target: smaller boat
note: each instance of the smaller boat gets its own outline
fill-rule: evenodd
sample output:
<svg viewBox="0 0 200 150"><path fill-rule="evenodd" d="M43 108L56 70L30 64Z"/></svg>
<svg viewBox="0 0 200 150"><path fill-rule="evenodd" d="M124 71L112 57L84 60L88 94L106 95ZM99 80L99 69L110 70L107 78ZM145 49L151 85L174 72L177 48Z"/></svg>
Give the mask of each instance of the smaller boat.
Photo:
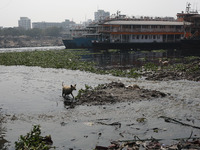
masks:
<svg viewBox="0 0 200 150"><path fill-rule="evenodd" d="M92 37L75 37L72 39L64 39L63 42L66 48L66 49L70 49L85 48L92 48L92 42L96 40L96 38Z"/></svg>
<svg viewBox="0 0 200 150"><path fill-rule="evenodd" d="M96 34L96 27L95 25L97 24L92 24L84 28L72 29L70 31L70 38L64 39L63 40L63 44L65 45L66 49L70 49L85 48L92 48L92 43L97 40L98 34Z"/></svg>

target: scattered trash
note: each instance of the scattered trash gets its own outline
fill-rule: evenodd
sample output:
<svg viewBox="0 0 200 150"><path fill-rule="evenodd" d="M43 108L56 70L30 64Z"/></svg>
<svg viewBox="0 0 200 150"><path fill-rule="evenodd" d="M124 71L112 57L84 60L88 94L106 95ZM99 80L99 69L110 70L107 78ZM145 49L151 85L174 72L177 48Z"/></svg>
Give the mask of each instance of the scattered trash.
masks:
<svg viewBox="0 0 200 150"><path fill-rule="evenodd" d="M112 141L110 146L106 147L102 146L97 146L96 145L95 150L145 150L143 149L150 150L187 150L199 150L200 148L200 139L181 140L171 145L166 145L161 142L160 141L160 140L152 138L153 139L146 139L142 140L137 138L136 136L134 140L124 141Z"/></svg>
<svg viewBox="0 0 200 150"><path fill-rule="evenodd" d="M145 118L138 118L136 121L139 123L143 123L147 122L147 119Z"/></svg>
<svg viewBox="0 0 200 150"><path fill-rule="evenodd" d="M85 122L83 123L87 126L93 126L94 124L94 122Z"/></svg>

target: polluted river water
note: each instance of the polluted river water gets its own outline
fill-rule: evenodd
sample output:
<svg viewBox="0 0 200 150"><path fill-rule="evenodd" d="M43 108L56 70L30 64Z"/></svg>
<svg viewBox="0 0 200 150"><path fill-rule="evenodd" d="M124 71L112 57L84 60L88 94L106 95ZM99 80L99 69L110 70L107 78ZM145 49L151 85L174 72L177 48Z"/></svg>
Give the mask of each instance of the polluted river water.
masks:
<svg viewBox="0 0 200 150"><path fill-rule="evenodd" d="M110 75L99 75L92 73L62 69L56 69L36 67L14 66L0 66L0 110L1 114L4 118L0 125L0 144L0 149L4 147L8 149L15 150L14 143L22 135L26 135L34 125L41 125L42 135L51 135L53 142L53 146L60 150L71 149L93 150L97 145L104 146L109 146L111 141L124 140L132 140L136 136L142 139L148 139L152 137L156 139L161 139L164 144L170 144L175 141L172 139L194 137L200 137L200 130L195 128L167 122L159 116L164 116L176 119L185 123L196 126L200 126L200 82L184 80L170 81L148 81L143 78L135 79L119 77L115 77ZM131 102L124 102L120 103L94 106L86 105L81 105L70 108L64 104L64 100L62 96L62 81L66 84L77 84L77 90L72 93L77 96L79 90L87 85L95 87L99 84L114 82L121 82L127 85L136 84L142 88L147 89L160 91L165 93L169 96L162 98L157 98L150 100ZM145 122L137 122L138 118L145 118ZM120 125L111 126L112 123L120 123ZM122 60L122 56L118 59Z"/></svg>
<svg viewBox="0 0 200 150"><path fill-rule="evenodd" d="M5 130L3 137L9 142L5 144L9 149L14 149L14 142L18 140L19 135L24 135L29 132L33 125L37 124L41 125L42 134L46 135L50 134L54 143L53 144L58 149L94 149L96 145L108 146L112 140L133 139L134 135L144 139L153 137L157 139L162 139L168 144L172 139L181 138L188 138L192 131L195 136L200 136L200 131L197 129L164 122L162 118L157 117L164 116L180 119L184 122L198 126L200 125L200 108L199 104L200 100L200 83L186 80L172 81L147 81L143 79L134 79L115 77L108 75L98 75L90 73L78 71L74 71L63 69L53 69L36 67L14 66L0 66L0 81L1 111L7 118L4 124ZM97 106L77 106L72 109L65 106L61 94L62 82L69 84L77 84L77 91L74 92L75 97L80 89L85 87L85 84L95 87L99 84L113 82L122 82L126 85L132 84L136 84L146 89L153 89L166 93L170 93L170 97L148 101L140 101L132 103L121 103ZM102 121L109 123L120 122L122 126L107 126L98 123ZM139 123L135 120L142 117L147 119L147 123ZM159 132L154 132L153 128L158 128Z"/></svg>

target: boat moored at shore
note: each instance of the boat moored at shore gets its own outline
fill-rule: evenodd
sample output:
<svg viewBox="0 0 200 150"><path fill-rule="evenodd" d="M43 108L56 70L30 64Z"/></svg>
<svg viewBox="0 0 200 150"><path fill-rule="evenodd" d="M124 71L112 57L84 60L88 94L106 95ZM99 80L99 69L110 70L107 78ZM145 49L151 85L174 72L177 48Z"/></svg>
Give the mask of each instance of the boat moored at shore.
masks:
<svg viewBox="0 0 200 150"><path fill-rule="evenodd" d="M97 23L92 29L92 34L88 34L91 36L84 37L82 36L77 38L77 37L72 40L62 40L66 48L82 48L105 49L129 49L133 50L144 49L148 50L161 49L176 49L193 48L197 49L200 48L200 44L198 44L200 37L200 16L197 11L190 11L190 4L187 3L186 12L178 13L177 15L177 19L170 17L161 18L157 17L156 18L148 17L134 18L136 17L128 18L124 15L119 15L119 11L115 17L116 18L111 18L103 20Z"/></svg>
<svg viewBox="0 0 200 150"><path fill-rule="evenodd" d="M107 49L111 48L130 49L150 49L173 48L177 48L180 46L180 42L184 35L184 33L183 22L173 21L149 20L145 20L141 19L143 20L112 20L104 23L100 25L98 29L98 33L100 33L99 41L94 42L93 45L94 48L103 48Z"/></svg>
<svg viewBox="0 0 200 150"><path fill-rule="evenodd" d="M92 42L96 40L96 38L88 37L76 37L78 38L68 39L64 39L63 42L66 48L66 49L70 49L83 48L92 48L93 44L92 46Z"/></svg>

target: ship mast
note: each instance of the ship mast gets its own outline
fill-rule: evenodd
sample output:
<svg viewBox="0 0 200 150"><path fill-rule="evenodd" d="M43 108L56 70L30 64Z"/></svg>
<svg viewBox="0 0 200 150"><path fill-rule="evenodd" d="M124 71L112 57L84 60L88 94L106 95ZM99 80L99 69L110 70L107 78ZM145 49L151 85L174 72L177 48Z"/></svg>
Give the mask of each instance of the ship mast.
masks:
<svg viewBox="0 0 200 150"><path fill-rule="evenodd" d="M183 15L184 26L185 30L185 37L188 38L199 38L200 34L200 15L196 9L196 11L192 10L191 12L191 6L190 8L191 4L189 3L187 3L186 9L185 13L181 14Z"/></svg>
<svg viewBox="0 0 200 150"><path fill-rule="evenodd" d="M191 4L189 3L185 4L187 5L186 8L186 13L189 14L190 12L190 10L191 6L190 8Z"/></svg>

